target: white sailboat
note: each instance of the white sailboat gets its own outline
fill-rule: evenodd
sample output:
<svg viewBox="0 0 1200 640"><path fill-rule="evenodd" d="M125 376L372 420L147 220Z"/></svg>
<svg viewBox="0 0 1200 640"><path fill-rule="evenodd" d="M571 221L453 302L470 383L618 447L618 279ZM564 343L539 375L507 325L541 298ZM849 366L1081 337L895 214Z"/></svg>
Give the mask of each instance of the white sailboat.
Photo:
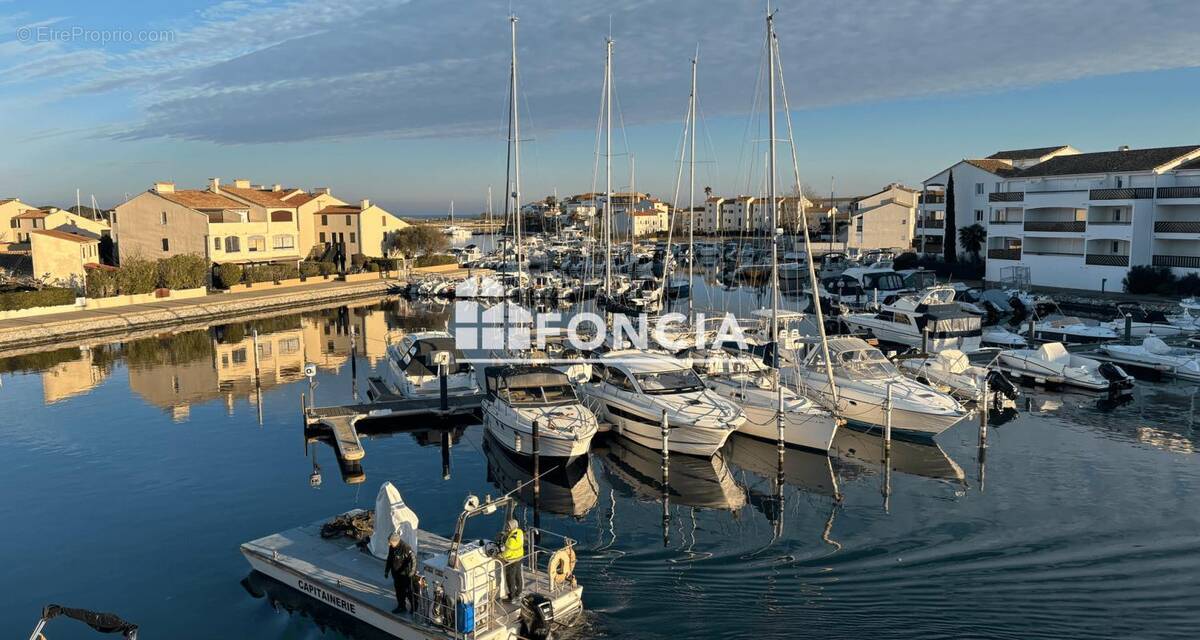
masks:
<svg viewBox="0 0 1200 640"><path fill-rule="evenodd" d="M454 211L454 201L451 199L449 211L450 224L442 229L442 233L456 240L468 238L471 236L471 231L455 224Z"/></svg>

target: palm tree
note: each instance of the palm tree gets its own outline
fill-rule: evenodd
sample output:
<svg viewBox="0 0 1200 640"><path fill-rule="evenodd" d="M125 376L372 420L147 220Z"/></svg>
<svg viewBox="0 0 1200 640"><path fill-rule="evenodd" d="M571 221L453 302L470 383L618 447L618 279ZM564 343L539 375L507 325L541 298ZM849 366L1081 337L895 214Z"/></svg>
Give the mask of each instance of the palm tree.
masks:
<svg viewBox="0 0 1200 640"><path fill-rule="evenodd" d="M958 240L964 249L971 254L977 263L980 258L980 253L987 236L986 230L981 224L973 224L958 230Z"/></svg>

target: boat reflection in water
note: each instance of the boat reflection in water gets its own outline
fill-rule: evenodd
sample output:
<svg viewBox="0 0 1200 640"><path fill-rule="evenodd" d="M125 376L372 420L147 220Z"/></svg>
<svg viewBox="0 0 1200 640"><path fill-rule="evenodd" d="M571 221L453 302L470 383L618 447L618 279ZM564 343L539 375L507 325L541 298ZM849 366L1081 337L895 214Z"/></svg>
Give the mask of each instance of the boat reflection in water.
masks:
<svg viewBox="0 0 1200 640"><path fill-rule="evenodd" d="M255 598L266 598L275 611L283 610L290 614L298 614L302 617L311 619L322 633L331 630L342 636L359 640L389 640L393 637L331 606L309 597L269 576L257 571L251 571L240 583L247 593Z"/></svg>
<svg viewBox="0 0 1200 640"><path fill-rule="evenodd" d="M832 497L841 495L830 456L792 448L785 449L782 467L779 462L779 450L776 444L735 433L725 448L728 462L734 466L767 480L774 480L782 473L783 482L807 493Z"/></svg>
<svg viewBox="0 0 1200 640"><path fill-rule="evenodd" d="M542 461L537 508L544 512L580 518L587 514L597 505L599 498L599 488L588 456L582 456L567 463L563 460ZM532 459L512 453L504 447L489 433L484 432L482 447L488 463L488 480L503 493L512 493L524 504L534 506L534 495Z"/></svg>
<svg viewBox="0 0 1200 640"><path fill-rule="evenodd" d="M670 455L667 481L664 486L661 452L611 437L593 447L595 454L600 457L607 471L630 489L637 498L656 501L666 498L671 504L702 508L736 511L744 507L747 501L746 490L737 483L721 450L711 457L680 455Z"/></svg>
<svg viewBox="0 0 1200 640"><path fill-rule="evenodd" d="M893 439L891 448L890 463L893 471L912 475L957 482L965 484L965 472L935 441L916 442L907 440ZM842 429L836 435L831 452L845 459L873 466L882 465L884 461L884 442L881 434L877 431L867 432L850 429Z"/></svg>

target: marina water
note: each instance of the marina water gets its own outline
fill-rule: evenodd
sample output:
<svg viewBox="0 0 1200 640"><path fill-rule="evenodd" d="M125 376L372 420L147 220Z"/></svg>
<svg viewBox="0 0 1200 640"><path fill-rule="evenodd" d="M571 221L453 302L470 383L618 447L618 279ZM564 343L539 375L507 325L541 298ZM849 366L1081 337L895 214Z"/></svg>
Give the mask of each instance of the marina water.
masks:
<svg viewBox="0 0 1200 640"><path fill-rule="evenodd" d="M1080 638L1195 638L1200 616L1200 478L1195 385L1140 383L1128 402L1026 388L1015 415L993 416L985 467L978 464L976 423L968 419L941 435L934 446L897 443L891 473L883 471L879 434L842 433L832 459L788 451L781 484L774 445L735 437L714 463L673 455L669 488L660 484L658 453L613 440L601 442L588 463L550 474L542 486L541 526L581 540L578 574L589 618L581 637ZM8 523L0 554L9 586L0 602L0 633L10 638L28 634L43 605L53 603L113 611L139 624L146 638L329 638L374 636L321 609L301 611L286 588L253 580L242 586L250 571L237 546L247 540L357 507L371 508L380 482L392 480L428 529L448 534L467 493L498 495L528 479L529 471L488 444L478 424L444 431L397 425L363 440L367 453L360 469L341 469L329 445L304 441L299 399L310 387L299 368L306 361L319 365L315 394L319 404L349 403L353 394L347 326L356 325L359 388L382 360L384 333L391 328L441 325L450 310L387 300L84 348L73 347L1 360L0 497ZM252 332L272 351L261 360L260 388L253 381ZM91 637L64 624L53 638ZM753 290L735 294L747 304L762 304Z"/></svg>

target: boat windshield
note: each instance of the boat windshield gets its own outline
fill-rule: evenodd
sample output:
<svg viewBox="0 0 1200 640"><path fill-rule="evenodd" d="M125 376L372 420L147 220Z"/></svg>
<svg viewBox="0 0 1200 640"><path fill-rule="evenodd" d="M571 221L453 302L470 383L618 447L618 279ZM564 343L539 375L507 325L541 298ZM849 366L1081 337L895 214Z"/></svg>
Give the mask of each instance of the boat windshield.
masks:
<svg viewBox="0 0 1200 640"><path fill-rule="evenodd" d="M569 384L559 386L538 386L511 388L507 389L507 402L513 406L524 406L569 403L576 402L576 396L573 389Z"/></svg>
<svg viewBox="0 0 1200 640"><path fill-rule="evenodd" d="M705 389L703 383L695 372L690 369L679 369L670 371L636 374L635 377L643 393L653 395L671 394L698 391Z"/></svg>
<svg viewBox="0 0 1200 640"><path fill-rule="evenodd" d="M856 377L867 379L875 379L891 377L897 374L897 369L876 348L846 351L836 355L836 361L842 369Z"/></svg>
<svg viewBox="0 0 1200 640"><path fill-rule="evenodd" d="M877 289L885 291L895 291L905 288L904 280L899 274L892 272L882 272L878 273L867 273L863 275L863 289L868 290Z"/></svg>

